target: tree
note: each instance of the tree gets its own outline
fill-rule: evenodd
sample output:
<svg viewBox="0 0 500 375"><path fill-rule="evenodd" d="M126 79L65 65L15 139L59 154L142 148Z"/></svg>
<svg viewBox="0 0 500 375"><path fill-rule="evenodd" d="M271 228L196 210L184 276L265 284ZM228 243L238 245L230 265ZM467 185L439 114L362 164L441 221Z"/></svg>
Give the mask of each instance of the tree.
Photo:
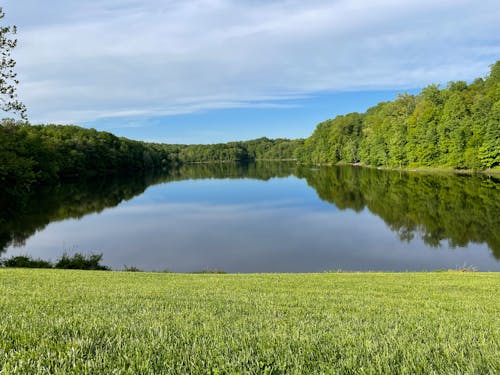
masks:
<svg viewBox="0 0 500 375"><path fill-rule="evenodd" d="M23 103L17 99L16 87L19 82L16 78L18 74L13 70L16 64L15 60L11 57L11 51L17 46L17 39L12 38L17 32L16 26L6 26L0 25L0 52L1 56L0 61L0 109L7 112L18 113L23 120L27 120L26 112L26 108ZM0 6L0 21L4 18L5 14Z"/></svg>

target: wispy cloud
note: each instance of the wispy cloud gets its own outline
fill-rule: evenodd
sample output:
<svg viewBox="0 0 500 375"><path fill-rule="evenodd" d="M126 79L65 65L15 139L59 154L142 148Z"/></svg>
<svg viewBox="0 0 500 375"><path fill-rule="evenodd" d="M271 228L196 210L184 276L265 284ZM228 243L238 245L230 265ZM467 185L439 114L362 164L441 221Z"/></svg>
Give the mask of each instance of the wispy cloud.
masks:
<svg viewBox="0 0 500 375"><path fill-rule="evenodd" d="M19 94L27 104L32 121L77 123L106 117L153 116L186 113L210 109L288 105L288 100L317 92L418 87L428 83L475 77L486 73L487 66L500 57L500 6L497 1L446 0L442 1L428 0L409 1L379 0L373 1L349 0L274 1L186 0L181 1L51 0L50 6L37 0L6 0L4 6L8 22L19 26L19 45L16 55L21 83Z"/></svg>

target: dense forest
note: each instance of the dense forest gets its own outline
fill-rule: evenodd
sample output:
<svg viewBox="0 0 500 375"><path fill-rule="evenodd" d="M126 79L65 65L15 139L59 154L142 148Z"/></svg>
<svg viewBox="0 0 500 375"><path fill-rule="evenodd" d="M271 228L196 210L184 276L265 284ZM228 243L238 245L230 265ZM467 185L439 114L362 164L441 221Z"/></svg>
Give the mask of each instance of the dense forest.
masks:
<svg viewBox="0 0 500 375"><path fill-rule="evenodd" d="M110 175L130 175L142 171L165 167L172 162L168 153L159 145L140 142L117 137L109 133L73 126L40 125L34 126L9 120L3 120L0 129L0 179L2 190L7 193L16 194L28 191L35 185L57 183L71 178Z"/></svg>
<svg viewBox="0 0 500 375"><path fill-rule="evenodd" d="M246 161L266 159L290 160L296 147L303 144L303 140L293 140L281 139L273 140L262 138L250 141L210 145L172 145L140 142L118 137L110 133L75 126L45 125L32 126L27 123L7 119L1 121L0 130L0 189L3 195L17 197L38 186L58 183L74 179L91 178L98 176L136 175L153 170L165 170L183 163L217 161Z"/></svg>
<svg viewBox="0 0 500 375"><path fill-rule="evenodd" d="M254 140L224 143L208 145L164 145L179 162L209 162L232 161L274 160L292 160L296 149L304 144L304 139L291 140L287 139L270 139L263 137Z"/></svg>
<svg viewBox="0 0 500 375"><path fill-rule="evenodd" d="M363 113L350 113L319 124L313 134L306 140L304 145L296 150L295 156L300 162L320 164L352 163L389 168L435 168L485 170L500 166L500 60L491 66L490 75L484 79L478 78L468 85L465 81L450 82L444 90L435 85L426 86L418 95L401 94L393 101L380 103Z"/></svg>

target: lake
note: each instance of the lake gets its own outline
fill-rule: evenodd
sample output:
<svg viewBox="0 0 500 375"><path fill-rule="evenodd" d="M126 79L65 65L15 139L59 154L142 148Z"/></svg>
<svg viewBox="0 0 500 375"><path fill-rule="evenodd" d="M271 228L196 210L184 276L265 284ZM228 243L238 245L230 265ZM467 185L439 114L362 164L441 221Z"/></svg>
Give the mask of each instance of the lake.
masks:
<svg viewBox="0 0 500 375"><path fill-rule="evenodd" d="M334 270L357 271L417 271L474 267L481 271L500 271L500 179L481 175L432 174L392 172L348 166L311 168L288 163L259 162L247 164L200 164L186 165L164 174L141 176L126 180L104 180L47 188L26 199L21 208L12 209L4 208L0 218L0 249L2 257L24 254L54 261L64 253L103 253L103 263L115 269L123 269L125 265L145 270L188 272L204 270L222 270L228 272L318 272Z"/></svg>

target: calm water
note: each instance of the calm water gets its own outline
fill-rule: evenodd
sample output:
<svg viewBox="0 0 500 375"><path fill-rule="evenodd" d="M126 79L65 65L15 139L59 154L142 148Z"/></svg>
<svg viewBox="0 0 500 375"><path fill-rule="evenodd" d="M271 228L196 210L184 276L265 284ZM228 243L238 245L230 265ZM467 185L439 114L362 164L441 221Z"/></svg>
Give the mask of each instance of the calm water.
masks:
<svg viewBox="0 0 500 375"><path fill-rule="evenodd" d="M481 271L500 271L500 180L488 177L472 176L410 174L349 167L307 168L288 163L259 163L244 166L235 164L189 165L163 176L149 176L126 181L100 181L96 184L75 184L45 191L30 199L23 210L3 210L0 234L0 249L3 257L22 254L54 260L64 252L98 252L104 254L103 263L115 269L132 266L145 270L166 270L188 272L206 269L217 269L229 272L309 272L331 270L420 270L453 269L464 265L477 267Z"/></svg>

